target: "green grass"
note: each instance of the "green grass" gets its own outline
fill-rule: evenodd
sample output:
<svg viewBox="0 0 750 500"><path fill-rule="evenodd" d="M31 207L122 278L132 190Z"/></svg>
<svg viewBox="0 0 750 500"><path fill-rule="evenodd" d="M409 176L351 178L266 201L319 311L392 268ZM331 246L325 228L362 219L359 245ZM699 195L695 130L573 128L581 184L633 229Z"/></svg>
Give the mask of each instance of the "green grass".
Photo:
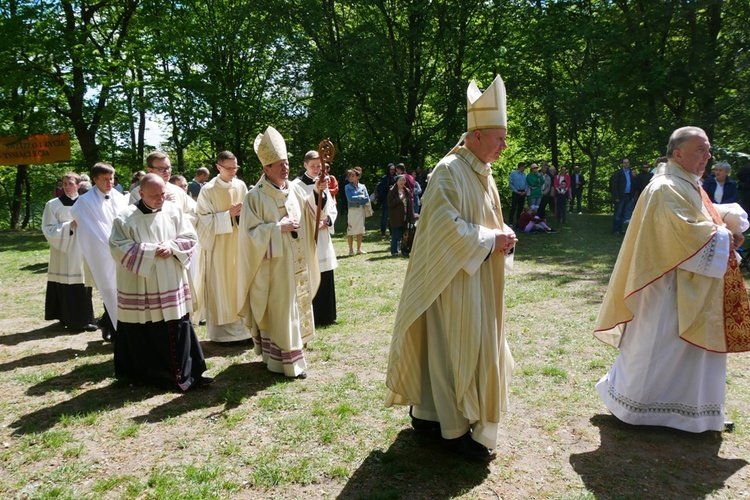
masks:
<svg viewBox="0 0 750 500"><path fill-rule="evenodd" d="M339 324L319 330L306 351L309 379L296 382L268 373L252 351L204 345L214 385L182 395L118 383L112 378L111 345L101 343L97 332L69 335L42 319L47 245L38 233L0 233L0 402L0 497L158 499L251 498L558 498L567 499L667 497L740 498L750 496L750 471L746 462L750 445L750 389L746 354L728 358L727 414L738 426L733 434L692 436L658 429L633 429L610 419L593 386L611 364L617 352L594 340L591 332L621 239L610 234L610 217L573 214L557 234L520 235L513 272L506 278L507 336L517 365L510 388L510 411L501 419L498 458L487 468L445 454L438 443L411 432L407 408L384 408L384 381L392 327L408 259L390 259L386 240L381 240L372 217L364 245L367 255L347 257L341 214L334 243L341 258L335 273ZM205 339L205 326L196 331Z"/></svg>

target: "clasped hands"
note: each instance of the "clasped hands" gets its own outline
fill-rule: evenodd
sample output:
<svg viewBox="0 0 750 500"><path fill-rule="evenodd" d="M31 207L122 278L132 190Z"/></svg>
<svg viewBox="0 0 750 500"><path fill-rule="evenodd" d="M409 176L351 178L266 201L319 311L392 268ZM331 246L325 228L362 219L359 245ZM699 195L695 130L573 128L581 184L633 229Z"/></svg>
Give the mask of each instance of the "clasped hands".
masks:
<svg viewBox="0 0 750 500"><path fill-rule="evenodd" d="M509 251L514 247L518 240L515 233L511 230L505 231L498 229L494 229L493 231L495 235L495 244L493 252L499 251L504 253Z"/></svg>
<svg viewBox="0 0 750 500"><path fill-rule="evenodd" d="M242 208L242 202L232 204L229 211L230 216L235 217L240 216L240 215Z"/></svg>
<svg viewBox="0 0 750 500"><path fill-rule="evenodd" d="M173 251L167 244L162 242L162 243L157 244L156 251L156 256L162 258L168 258L173 255Z"/></svg>

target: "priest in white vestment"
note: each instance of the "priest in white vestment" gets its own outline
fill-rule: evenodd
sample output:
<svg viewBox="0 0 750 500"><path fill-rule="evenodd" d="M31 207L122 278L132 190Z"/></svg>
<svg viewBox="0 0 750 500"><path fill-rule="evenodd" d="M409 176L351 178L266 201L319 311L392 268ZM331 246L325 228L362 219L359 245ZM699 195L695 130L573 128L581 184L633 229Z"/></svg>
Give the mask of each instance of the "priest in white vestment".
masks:
<svg viewBox="0 0 750 500"><path fill-rule="evenodd" d="M334 270L338 265L331 237L334 232L334 227L337 215L337 209L335 203L328 204L327 216L320 219L317 246L318 261L320 270L320 284L312 302L315 327L335 324L337 316L334 276ZM308 194L312 194L314 184L321 172L321 162L318 151L312 150L307 152L303 163L305 171L291 183L301 188ZM306 202L307 209L314 217L318 207ZM327 188L326 195L329 199L334 200L335 196Z"/></svg>
<svg viewBox="0 0 750 500"><path fill-rule="evenodd" d="M117 286L115 276L115 263L109 252L109 239L112 229L112 224L119 211L127 207L127 198L114 189L114 168L108 164L100 162L91 167L93 187L81 196L71 209L71 215L77 224L78 240L88 268L95 285L101 296L104 306L104 313L98 322L102 333L102 338L107 341L111 341L117 325Z"/></svg>
<svg viewBox="0 0 750 500"><path fill-rule="evenodd" d="M696 127L683 127L673 132L668 145L668 163L660 165L639 199L621 247L599 315L594 336L620 350L613 366L596 387L607 408L619 419L630 424L664 426L691 432L721 431L725 424L726 353L750 350L750 312L745 284L740 272L736 252L744 240L742 233L748 229L747 215L737 204L713 205L700 186L700 178L711 156L709 140L704 131Z"/></svg>
<svg viewBox="0 0 750 500"><path fill-rule="evenodd" d="M260 355L270 371L301 379L307 377L303 348L315 335L312 308L312 300L318 288L320 277L314 237L315 215L305 208L307 203L315 205L319 196L323 198L322 217L326 217L329 199L326 195L327 181L322 175L315 183L313 193L308 195L303 189L290 183L286 145L280 132L269 126L264 133L257 135L254 146L263 167L263 176L245 198L240 218L240 259L239 263L240 291L238 303L240 314L250 328L255 345L255 352Z"/></svg>
<svg viewBox="0 0 750 500"><path fill-rule="evenodd" d="M166 184L160 176L149 173L140 182L140 195L138 203L129 206L115 219L110 240L111 254L117 262L117 286L118 327L114 352L115 374L118 378L168 389L183 391L212 382L211 378L203 377L206 365L201 347L190 320L190 315L193 309L188 263L197 241L197 236L186 215L172 203L166 200Z"/></svg>
<svg viewBox="0 0 750 500"><path fill-rule="evenodd" d="M45 299L45 320L57 319L71 332L96 330L92 300L92 287L85 284L84 267L84 260L78 240L77 224L71 214L71 209L79 198L78 191L81 176L73 172L68 172L62 176L63 194L47 202L44 209L42 220L42 231L50 246L50 253L47 277L47 287Z"/></svg>
<svg viewBox="0 0 750 500"><path fill-rule="evenodd" d="M238 260L239 217L247 190L245 183L236 177L238 168L236 156L227 150L218 154L216 164L219 174L202 187L197 200L197 219L196 228L200 244L199 263L199 272L196 289L206 322L208 339L214 342L229 343L246 341L252 337L238 313L237 305L239 289L237 264Z"/></svg>
<svg viewBox="0 0 750 500"><path fill-rule="evenodd" d="M394 327L386 380L388 390L386 405L412 405L412 426L418 431L439 432L448 450L471 459L492 459L497 442L499 421L508 404L508 385L514 363L504 333L504 290L506 261L517 240L514 232L504 223L498 191L492 173L491 163L497 160L506 146L507 125L505 87L499 75L483 94L472 80L467 91L468 111L468 130L459 143L434 169L425 194Z"/></svg>

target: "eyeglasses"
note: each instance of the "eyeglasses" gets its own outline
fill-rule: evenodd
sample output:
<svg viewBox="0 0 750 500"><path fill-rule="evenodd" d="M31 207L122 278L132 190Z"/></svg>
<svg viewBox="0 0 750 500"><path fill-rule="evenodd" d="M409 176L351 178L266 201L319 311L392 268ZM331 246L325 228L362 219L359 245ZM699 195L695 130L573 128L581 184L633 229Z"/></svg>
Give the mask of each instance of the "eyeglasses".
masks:
<svg viewBox="0 0 750 500"><path fill-rule="evenodd" d="M172 169L171 165L170 167L150 167L150 171L151 170L159 172L167 172L172 170Z"/></svg>
<svg viewBox="0 0 750 500"><path fill-rule="evenodd" d="M217 164L219 167L229 171L236 171L240 168L238 167L227 167L220 164Z"/></svg>

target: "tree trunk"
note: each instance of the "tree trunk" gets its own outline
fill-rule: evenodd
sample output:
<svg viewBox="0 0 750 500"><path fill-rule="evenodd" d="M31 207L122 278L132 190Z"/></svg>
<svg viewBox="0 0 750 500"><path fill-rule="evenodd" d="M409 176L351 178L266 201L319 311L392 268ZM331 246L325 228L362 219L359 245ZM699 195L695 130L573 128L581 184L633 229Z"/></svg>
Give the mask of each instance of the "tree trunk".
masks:
<svg viewBox="0 0 750 500"><path fill-rule="evenodd" d="M11 206L11 213L10 228L17 231L20 220L22 201L22 193L24 185L27 183L28 171L28 165L19 165L17 168L17 172L12 203Z"/></svg>
<svg viewBox="0 0 750 500"><path fill-rule="evenodd" d="M26 206L24 219L22 223L22 229L26 229L28 227L31 217L31 188L29 176L25 174L24 179L24 185L26 192L25 200L26 202Z"/></svg>

